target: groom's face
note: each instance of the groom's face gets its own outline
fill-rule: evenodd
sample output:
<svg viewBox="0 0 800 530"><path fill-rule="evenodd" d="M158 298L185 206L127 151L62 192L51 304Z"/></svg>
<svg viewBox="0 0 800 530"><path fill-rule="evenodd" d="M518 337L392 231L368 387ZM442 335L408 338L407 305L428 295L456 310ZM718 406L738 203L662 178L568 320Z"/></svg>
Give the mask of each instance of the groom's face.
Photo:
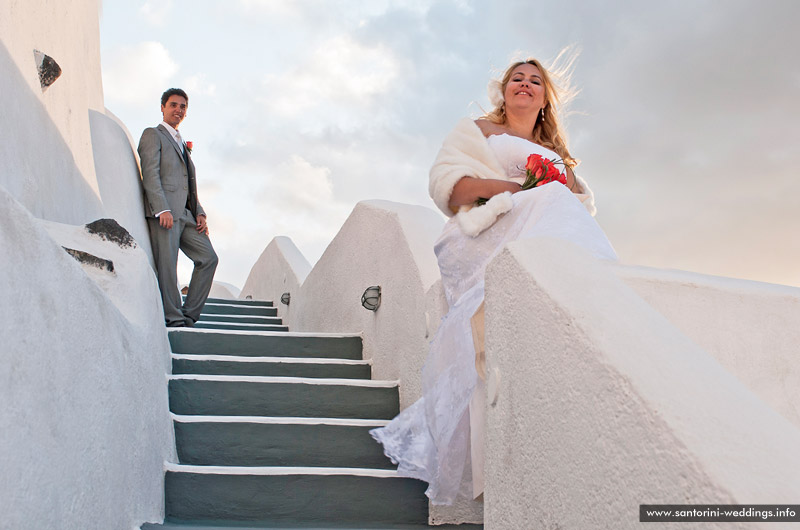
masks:
<svg viewBox="0 0 800 530"><path fill-rule="evenodd" d="M164 122L170 125L172 128L177 130L179 125L186 116L187 106L187 100L183 97L179 95L172 95L161 108Z"/></svg>

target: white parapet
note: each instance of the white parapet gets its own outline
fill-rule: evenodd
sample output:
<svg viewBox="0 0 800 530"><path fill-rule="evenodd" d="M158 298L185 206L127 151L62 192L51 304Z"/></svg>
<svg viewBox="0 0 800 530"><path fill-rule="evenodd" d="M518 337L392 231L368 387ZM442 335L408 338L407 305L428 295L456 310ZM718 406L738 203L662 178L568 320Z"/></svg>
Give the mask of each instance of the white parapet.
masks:
<svg viewBox="0 0 800 530"><path fill-rule="evenodd" d="M715 358L725 368L774 409L800 428L800 364L797 360L800 341L800 288L738 279L709 276L690 272L621 265L616 268L617 274L624 282L689 338Z"/></svg>
<svg viewBox="0 0 800 530"><path fill-rule="evenodd" d="M429 336L441 317L441 289L437 289L439 273L432 247L443 226L442 216L428 208L375 200L358 203L347 220L303 283L297 301L293 298L295 329L300 330L363 332L365 357L373 359L373 377L379 379L400 380L401 409L406 407L421 396L421 369L427 354ZM369 286L381 286L383 299L377 311L368 311L361 306L362 295ZM429 300L429 292L436 300Z"/></svg>
<svg viewBox="0 0 800 530"><path fill-rule="evenodd" d="M278 236L273 238L262 253L250 272L244 286L239 295L239 299L272 300L277 308L284 324L294 330L300 289L311 269L310 264L290 238L283 236ZM279 301L284 293L289 293L289 304L283 304Z"/></svg>
<svg viewBox="0 0 800 530"><path fill-rule="evenodd" d="M486 340L488 383L485 479L485 528L639 528L639 504L792 504L800 497L800 430L727 370L721 362L690 339L619 277L618 265L598 261L568 242L542 238L511 243L489 266L486 277ZM782 528L781 524L749 523L748 528ZM702 528L729 528L731 523L707 524Z"/></svg>
<svg viewBox="0 0 800 530"><path fill-rule="evenodd" d="M176 460L165 373L169 371L170 353L155 277L143 250L137 246L123 247L85 232L82 227L57 225L37 220L0 185L0 244L3 272L0 276L0 395L0 470L0 496L3 500L2 528L133 528L144 522L160 522L164 517L163 460ZM86 253L83 265L69 255L62 246Z"/></svg>

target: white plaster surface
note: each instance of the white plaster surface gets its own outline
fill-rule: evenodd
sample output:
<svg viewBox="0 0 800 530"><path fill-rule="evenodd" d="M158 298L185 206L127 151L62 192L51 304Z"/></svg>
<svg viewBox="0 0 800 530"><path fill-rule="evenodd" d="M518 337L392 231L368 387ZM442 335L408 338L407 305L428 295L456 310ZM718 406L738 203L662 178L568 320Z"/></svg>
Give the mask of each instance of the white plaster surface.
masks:
<svg viewBox="0 0 800 530"><path fill-rule="evenodd" d="M152 263L152 252L147 224L145 219L143 202L144 198L139 169L138 158L128 132L124 125L107 109L103 113L93 110L89 110L92 150L99 189L103 204L103 217L113 218L132 235Z"/></svg>
<svg viewBox="0 0 800 530"><path fill-rule="evenodd" d="M395 478L399 477L397 470L381 469L349 468L321 467L294 467L284 466L264 467L206 466L182 465L165 462L165 471L199 474L238 475L271 476L309 475L318 476L332 476L336 475L355 476L362 476L378 478Z"/></svg>
<svg viewBox="0 0 800 530"><path fill-rule="evenodd" d="M295 325L300 288L311 270L311 266L289 237L282 236L276 236L267 246L252 268L239 297L243 299L250 297L255 300L271 300L278 309L279 316L283 319L283 323L293 329ZM286 292L290 293L291 300L288 306L280 302L281 295Z"/></svg>
<svg viewBox="0 0 800 530"><path fill-rule="evenodd" d="M303 283L297 300L293 299L295 329L303 330L364 332L364 357L373 359L373 379L400 380L400 407L405 408L421 396L421 369L427 354L429 338L425 314L430 305L425 294L434 286L439 276L433 245L444 223L441 215L428 208L376 200L359 202L347 220ZM366 287L380 285L382 289L381 305L375 313L361 307L361 297ZM439 314L432 317L438 326Z"/></svg>
<svg viewBox="0 0 800 530"><path fill-rule="evenodd" d="M90 111L104 112L100 70L98 2L94 0L59 2L40 0L0 0L0 95L0 123L5 124L0 129L0 184L36 217L73 224L85 223L103 216L99 184L96 176L91 139ZM41 88L34 56L34 48L53 57L63 70L60 78L43 93Z"/></svg>
<svg viewBox="0 0 800 530"><path fill-rule="evenodd" d="M0 426L0 467L3 477L0 487L3 509L1 527L19 529L126 529L163 519L163 461L176 459L173 434L168 408L166 372L169 366L169 349L153 275L142 250L126 251L110 249L111 244L77 236L72 227L56 227L53 232L72 240L79 250L92 250L115 257L116 276L107 278L90 275L43 228L26 209L0 186L0 250L4 272L0 277L0 321L4 322L0 338ZM127 303L120 303L120 296L130 297Z"/></svg>
<svg viewBox="0 0 800 530"><path fill-rule="evenodd" d="M794 503L800 496L800 429L767 405L709 354L696 345L617 277L614 265L599 262L568 242L541 238L511 243L488 267L486 279L486 343L488 372L499 373L497 403L487 406L485 528L639 528L638 505L644 503ZM701 528L791 528L779 523L707 524ZM684 523L683 528L701 527Z"/></svg>
<svg viewBox="0 0 800 530"><path fill-rule="evenodd" d="M209 297L233 300L238 299L241 291L239 288L232 284L226 282L214 281L210 290Z"/></svg>
<svg viewBox="0 0 800 530"><path fill-rule="evenodd" d="M690 339L716 358L720 364L774 409L800 428L800 363L798 357L800 332L800 288L743 280L717 277L688 272L663 270L644 267L619 266L616 271L619 277Z"/></svg>
<svg viewBox="0 0 800 530"><path fill-rule="evenodd" d="M152 324L153 316L164 315L158 294L157 282L147 256L138 243L133 247L123 248L115 243L102 239L98 234L90 234L83 225L75 226L41 220L35 222L45 229L52 239L61 246L86 252L100 258L112 261L114 266L114 272L109 272L90 265L79 263L84 271L104 292L109 299L128 320L136 325L147 326Z"/></svg>
<svg viewBox="0 0 800 530"><path fill-rule="evenodd" d="M196 380L209 381L232 382L276 383L285 384L301 384L327 386L345 386L375 388L393 388L399 385L397 381L359 379L333 378L309 378L277 376L249 376L215 375L182 374L169 376L169 380Z"/></svg>
<svg viewBox="0 0 800 530"><path fill-rule="evenodd" d="M246 423L300 425L331 425L377 427L384 426L389 423L389 420L334 418L285 417L245 416L212 416L190 415L181 415L171 414L172 418L176 421L182 423Z"/></svg>

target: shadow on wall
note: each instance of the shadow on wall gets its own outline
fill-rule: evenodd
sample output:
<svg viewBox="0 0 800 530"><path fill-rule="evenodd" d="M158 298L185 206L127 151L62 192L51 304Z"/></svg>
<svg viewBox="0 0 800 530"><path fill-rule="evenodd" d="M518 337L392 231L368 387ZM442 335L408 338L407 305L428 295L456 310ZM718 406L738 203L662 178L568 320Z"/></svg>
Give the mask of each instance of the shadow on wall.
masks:
<svg viewBox="0 0 800 530"><path fill-rule="evenodd" d="M137 160L134 154L134 149L122 125L111 116L89 109L89 117L94 164L100 193L103 201L104 217L111 217L128 230L147 255L152 267L153 261L148 229L145 218L144 197Z"/></svg>
<svg viewBox="0 0 800 530"><path fill-rule="evenodd" d="M48 220L72 224L82 224L103 217L103 204L77 166L69 146L50 117L39 96L32 91L4 44L0 41L0 95L0 122L3 126L0 130L0 184L36 217ZM31 75L37 75L32 57L31 62Z"/></svg>

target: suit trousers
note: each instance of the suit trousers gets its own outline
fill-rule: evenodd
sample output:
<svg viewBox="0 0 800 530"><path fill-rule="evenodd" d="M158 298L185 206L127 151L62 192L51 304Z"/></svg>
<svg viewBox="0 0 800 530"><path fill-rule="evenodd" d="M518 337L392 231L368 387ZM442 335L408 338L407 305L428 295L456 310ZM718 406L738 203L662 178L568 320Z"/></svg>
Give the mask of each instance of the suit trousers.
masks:
<svg viewBox="0 0 800 530"><path fill-rule="evenodd" d="M193 322L197 321L210 291L218 259L208 236L197 231L195 218L187 208L180 215L175 217L173 227L168 230L160 226L158 218L147 218L159 287L161 294L166 324L171 325L183 324L188 318ZM194 263L194 267L185 302L181 304L181 296L178 289L177 268L178 252L179 248Z"/></svg>

